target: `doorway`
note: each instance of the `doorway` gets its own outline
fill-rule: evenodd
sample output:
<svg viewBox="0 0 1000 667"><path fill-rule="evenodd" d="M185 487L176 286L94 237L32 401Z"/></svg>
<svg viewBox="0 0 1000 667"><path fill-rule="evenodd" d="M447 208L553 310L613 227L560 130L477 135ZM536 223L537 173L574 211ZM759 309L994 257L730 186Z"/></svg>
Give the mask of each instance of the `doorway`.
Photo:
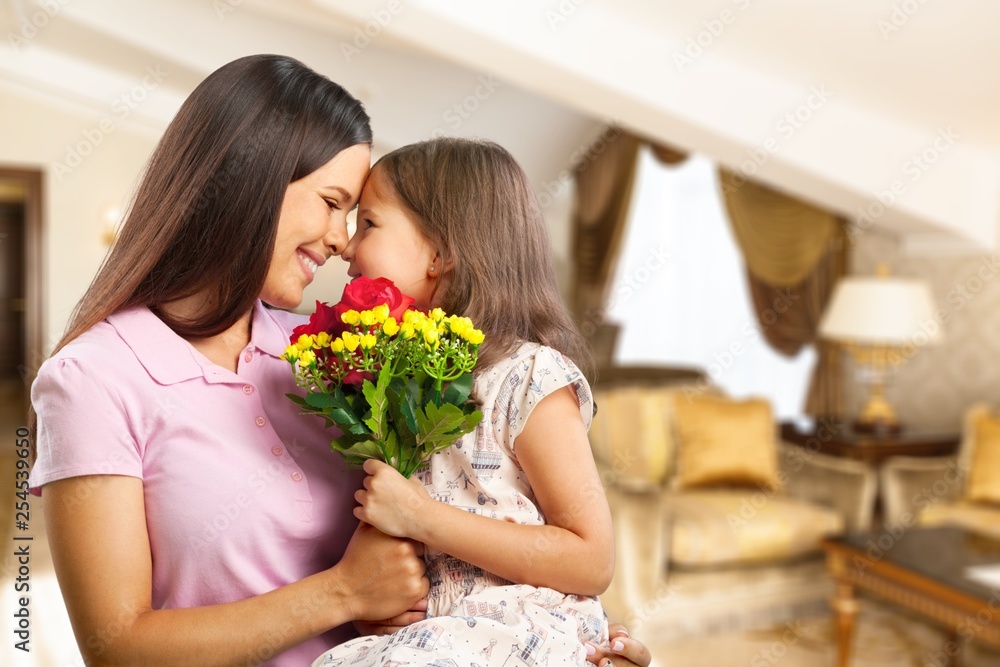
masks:
<svg viewBox="0 0 1000 667"><path fill-rule="evenodd" d="M0 411L0 421L15 428L25 423L30 386L43 359L42 338L43 311L41 239L42 229L42 176L41 171L0 167Z"/></svg>

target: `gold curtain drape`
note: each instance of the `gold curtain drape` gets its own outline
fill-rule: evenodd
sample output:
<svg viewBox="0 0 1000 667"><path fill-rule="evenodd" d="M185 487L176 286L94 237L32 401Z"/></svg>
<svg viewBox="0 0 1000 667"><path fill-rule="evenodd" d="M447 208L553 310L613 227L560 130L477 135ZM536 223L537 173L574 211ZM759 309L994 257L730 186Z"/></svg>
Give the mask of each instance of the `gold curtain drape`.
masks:
<svg viewBox="0 0 1000 667"><path fill-rule="evenodd" d="M774 349L788 356L796 355L805 344L816 343L818 360L811 379L805 412L817 416L838 416L843 414L843 390L839 355L836 348L817 338L817 326L837 280L846 273L846 256L847 248L844 221L832 213L808 204L726 170L720 169L723 198L733 232L745 258L752 299L763 336Z"/></svg>
<svg viewBox="0 0 1000 667"><path fill-rule="evenodd" d="M615 127L607 129L574 166L576 197L572 222L573 237L572 244L575 270L571 306L585 335L591 339L599 360L608 354L614 342L613 335L604 330L604 307L624 236L638 163L638 154L642 145L649 145L654 156L664 164L678 164L687 158L686 154L664 145L652 143Z"/></svg>

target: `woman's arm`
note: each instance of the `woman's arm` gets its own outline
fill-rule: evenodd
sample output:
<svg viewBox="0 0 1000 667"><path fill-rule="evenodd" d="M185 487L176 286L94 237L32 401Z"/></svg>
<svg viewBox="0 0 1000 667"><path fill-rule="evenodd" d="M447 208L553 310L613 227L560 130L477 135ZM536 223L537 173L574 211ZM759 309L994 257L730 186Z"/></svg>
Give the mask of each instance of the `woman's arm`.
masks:
<svg viewBox="0 0 1000 667"><path fill-rule="evenodd" d="M393 469L380 461L369 460L364 467L369 474L364 489L355 493L360 505L354 515L390 534L413 539L517 583L548 587L567 593L594 595L602 593L610 582L614 565L613 538L610 513L601 481L595 465L575 394L568 386L543 398L534 408L515 444L516 454L548 524L540 526L527 526L477 515L432 499L416 479L405 480Z"/></svg>
<svg viewBox="0 0 1000 667"><path fill-rule="evenodd" d="M151 610L152 560L146 525L141 479L123 476L85 476L45 484L43 505L56 573L81 652L87 665L169 665L192 664L215 666L255 664L354 618L386 618L409 608L428 591L423 565L410 543L385 536L370 526L360 525L340 562L334 567L268 593L237 602L185 609Z"/></svg>

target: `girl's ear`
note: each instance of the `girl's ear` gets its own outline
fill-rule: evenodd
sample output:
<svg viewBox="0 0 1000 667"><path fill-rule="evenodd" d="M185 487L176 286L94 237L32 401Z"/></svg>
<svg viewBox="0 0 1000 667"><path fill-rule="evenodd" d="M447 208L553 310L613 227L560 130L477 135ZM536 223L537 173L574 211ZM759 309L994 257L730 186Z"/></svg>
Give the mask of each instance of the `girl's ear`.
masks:
<svg viewBox="0 0 1000 667"><path fill-rule="evenodd" d="M439 267L443 265L443 273L449 272L453 270L454 264L450 256L446 259L442 260L442 253L439 251L435 253L434 263Z"/></svg>

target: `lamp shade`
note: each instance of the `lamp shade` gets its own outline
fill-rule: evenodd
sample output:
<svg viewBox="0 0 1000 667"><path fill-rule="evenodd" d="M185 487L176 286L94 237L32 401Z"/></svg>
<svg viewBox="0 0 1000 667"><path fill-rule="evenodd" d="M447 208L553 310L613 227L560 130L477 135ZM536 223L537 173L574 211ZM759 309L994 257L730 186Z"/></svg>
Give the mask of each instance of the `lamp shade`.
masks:
<svg viewBox="0 0 1000 667"><path fill-rule="evenodd" d="M854 276L843 278L836 286L827 308L822 317L818 329L821 336L833 340L864 345L900 345L916 342L924 343L937 341L941 336L940 326L934 314L935 306L929 287L922 281L908 278L881 276Z"/></svg>

